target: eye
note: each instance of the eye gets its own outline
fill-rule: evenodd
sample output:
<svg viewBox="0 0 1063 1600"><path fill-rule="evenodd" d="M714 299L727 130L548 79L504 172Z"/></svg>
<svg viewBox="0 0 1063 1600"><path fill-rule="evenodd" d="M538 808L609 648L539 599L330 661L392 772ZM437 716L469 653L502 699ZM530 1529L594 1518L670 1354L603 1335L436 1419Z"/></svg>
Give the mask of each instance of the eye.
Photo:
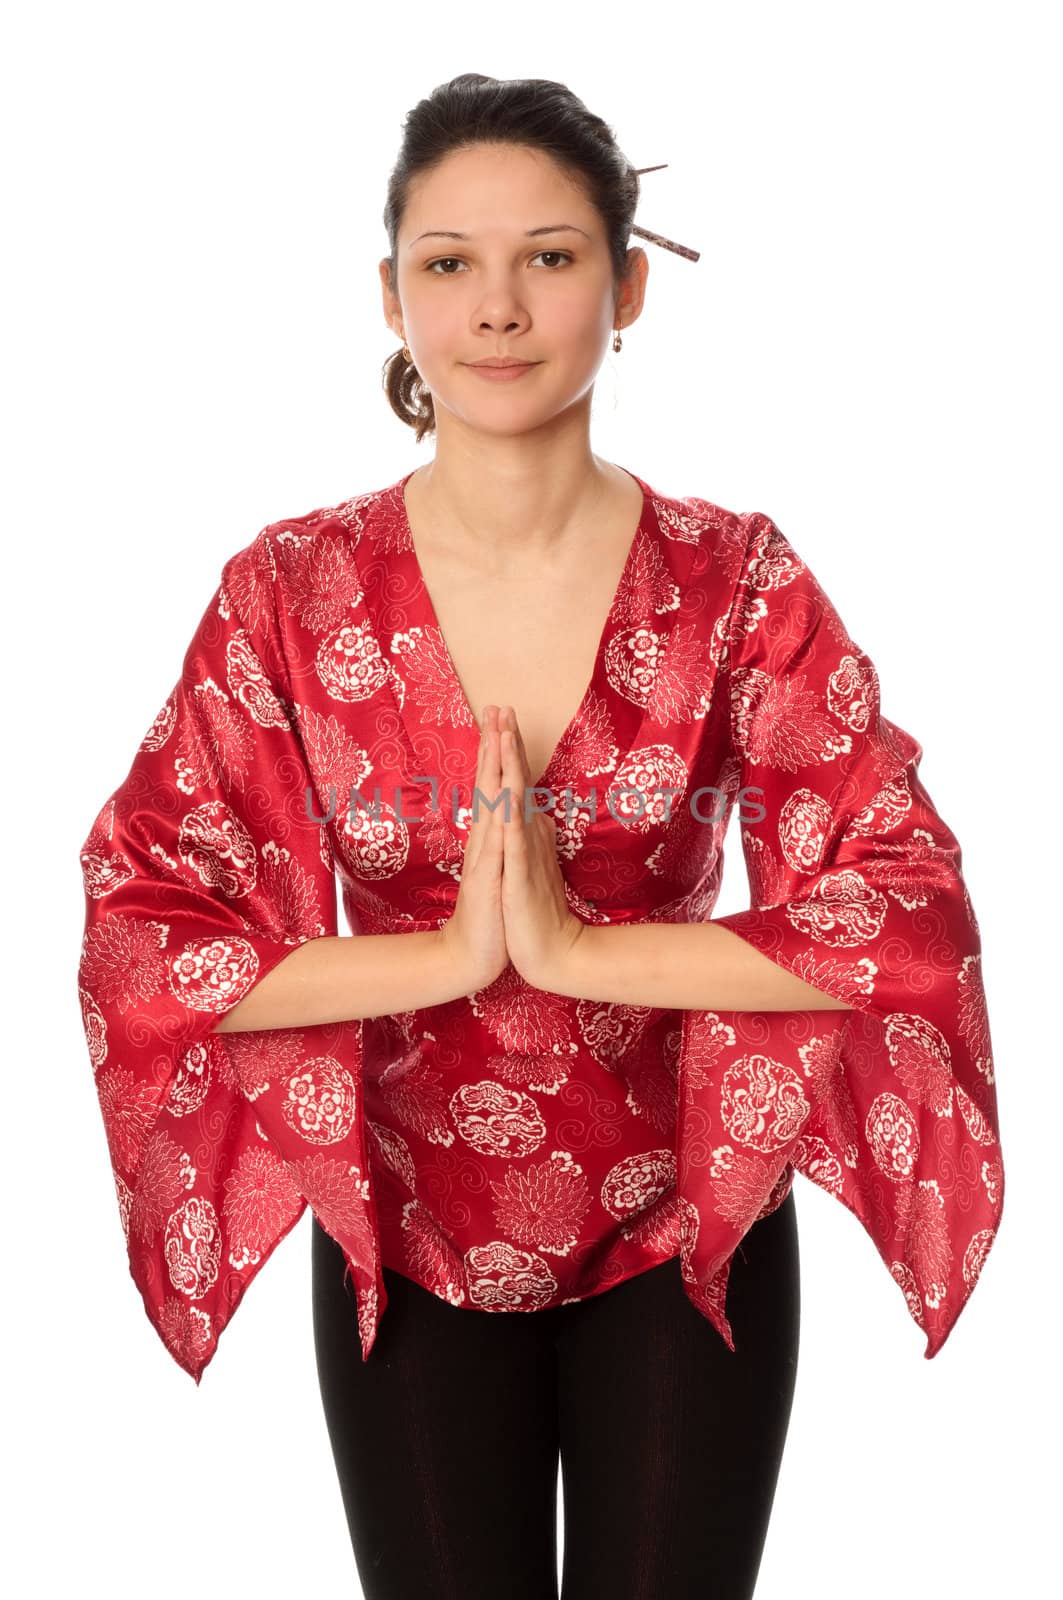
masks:
<svg viewBox="0 0 1063 1600"><path fill-rule="evenodd" d="M553 250L538 251L537 256L550 256L568 261L573 259L571 253ZM439 258L427 264L424 270L432 272L436 266L449 262L459 261L461 259L451 256ZM440 276L453 276L458 274L448 272L433 274ZM558 267L551 267L549 271L557 271Z"/></svg>

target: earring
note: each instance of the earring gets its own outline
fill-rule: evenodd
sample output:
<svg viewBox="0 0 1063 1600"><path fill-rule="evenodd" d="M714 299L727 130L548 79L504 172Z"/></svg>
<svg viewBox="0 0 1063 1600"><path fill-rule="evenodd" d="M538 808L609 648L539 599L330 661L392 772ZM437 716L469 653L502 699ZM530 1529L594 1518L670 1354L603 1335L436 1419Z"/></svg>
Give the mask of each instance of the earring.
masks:
<svg viewBox="0 0 1063 1600"><path fill-rule="evenodd" d="M402 353L404 360L409 364L412 360L412 356L408 347L405 342L402 347Z"/></svg>
<svg viewBox="0 0 1063 1600"><path fill-rule="evenodd" d="M614 352L619 352L621 349L622 343L619 329L614 329L614 336L612 348Z"/></svg>

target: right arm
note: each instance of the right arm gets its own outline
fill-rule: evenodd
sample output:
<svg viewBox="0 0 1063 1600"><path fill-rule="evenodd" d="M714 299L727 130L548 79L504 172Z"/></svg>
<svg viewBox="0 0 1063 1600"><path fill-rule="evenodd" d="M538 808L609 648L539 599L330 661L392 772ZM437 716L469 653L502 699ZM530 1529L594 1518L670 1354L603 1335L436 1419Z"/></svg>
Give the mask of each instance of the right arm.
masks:
<svg viewBox="0 0 1063 1600"><path fill-rule="evenodd" d="M422 1009L444 1004L475 989L475 982L448 945L441 929L387 934L318 937L299 946L256 983L247 994L220 1019L214 1033L303 1027Z"/></svg>
<svg viewBox="0 0 1063 1600"><path fill-rule="evenodd" d="M236 1032L305 1027L430 1008L470 994L492 983L508 963L500 895L503 844L500 811L477 806L465 850L458 898L452 915L439 929L352 936L326 935L303 942L263 975L251 989L218 1020L213 1032ZM496 706L485 708L475 787L488 798L496 798L502 783Z"/></svg>
<svg viewBox="0 0 1063 1600"><path fill-rule="evenodd" d="M100 808L80 852L86 921L77 972L78 996L133 1278L153 1326L174 1359L198 1381L249 1282L308 1203L343 1246L363 1296L359 1308L364 1355L376 1329L366 1296L381 1282L361 1096L362 1017L445 1003L492 983L507 963L500 901L501 823L471 825L455 907L444 927L342 938L337 931L334 855L306 804L317 790L296 726L272 582L277 558L269 529L229 560L185 654L180 676L134 755L128 774ZM318 1090L338 1095L335 1124L319 1128L305 1099ZM497 783L497 733L480 753L483 776L488 752Z"/></svg>

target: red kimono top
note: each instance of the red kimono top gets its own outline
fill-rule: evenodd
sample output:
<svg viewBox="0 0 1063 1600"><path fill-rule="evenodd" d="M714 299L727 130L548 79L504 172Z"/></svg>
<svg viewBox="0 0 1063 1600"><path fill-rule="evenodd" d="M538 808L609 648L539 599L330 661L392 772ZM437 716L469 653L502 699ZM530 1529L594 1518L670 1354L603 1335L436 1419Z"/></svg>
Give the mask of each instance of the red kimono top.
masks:
<svg viewBox="0 0 1063 1600"><path fill-rule="evenodd" d="M217 1021L301 942L338 933L336 873L351 934L435 930L450 916L458 890L480 738L416 561L402 493L409 474L387 488L268 526L226 562L174 686L81 848L87 915L77 983L133 1279L165 1348L198 1383L249 1284L307 1206L341 1246L354 1284L362 1359L368 1359L386 1303L384 1263L459 1307L525 1312L589 1296L676 1254L687 1296L734 1349L725 1300L731 1258L747 1230L786 1199L796 1170L838 1198L863 1224L935 1356L971 1294L1001 1220L1003 1171L978 925L961 872L961 849L918 777L922 746L881 714L878 675L808 567L770 517L658 493L640 478L644 507L582 702L540 776L573 913L591 923L707 921L718 898L727 821L737 802L752 908L718 920L784 968L854 1009L765 1012L665 1009L565 997L529 986L510 964L487 988L423 1010L309 1027L216 1034Z"/></svg>

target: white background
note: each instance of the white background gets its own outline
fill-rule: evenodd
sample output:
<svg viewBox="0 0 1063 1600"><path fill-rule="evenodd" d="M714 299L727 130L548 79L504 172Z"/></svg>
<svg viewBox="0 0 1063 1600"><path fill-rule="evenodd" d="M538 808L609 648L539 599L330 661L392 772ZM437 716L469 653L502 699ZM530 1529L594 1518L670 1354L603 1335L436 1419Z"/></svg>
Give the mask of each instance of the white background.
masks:
<svg viewBox="0 0 1063 1600"><path fill-rule="evenodd" d="M34 6L5 24L3 41L5 470L8 951L6 1313L7 1589L22 1598L102 1583L113 1600L253 1590L259 1598L359 1593L316 1381L310 1314L309 1212L256 1280L197 1390L156 1339L131 1278L75 992L83 907L78 847L169 690L224 561L267 523L388 484L431 455L388 409L379 369L397 342L384 323L376 264L388 247L380 215L407 108L460 71L561 79L610 124L634 166L670 165L645 177L637 222L702 251L697 265L650 245L645 312L603 364L595 395L592 448L663 490L770 513L807 561L880 671L884 712L923 743L922 780L962 844L964 872L979 917L1000 1099L1006 1190L1003 1226L971 1302L935 1360L857 1219L806 1180L797 1179L802 1261L802 1339L797 1391L757 1595L833 1599L1041 1593L1056 1565L1058 1406L1057 1242L1058 910L1059 369L1058 57L1049 47L1049 6L789 4L622 7L419 5L97 4ZM735 824L720 915L749 903Z"/></svg>

